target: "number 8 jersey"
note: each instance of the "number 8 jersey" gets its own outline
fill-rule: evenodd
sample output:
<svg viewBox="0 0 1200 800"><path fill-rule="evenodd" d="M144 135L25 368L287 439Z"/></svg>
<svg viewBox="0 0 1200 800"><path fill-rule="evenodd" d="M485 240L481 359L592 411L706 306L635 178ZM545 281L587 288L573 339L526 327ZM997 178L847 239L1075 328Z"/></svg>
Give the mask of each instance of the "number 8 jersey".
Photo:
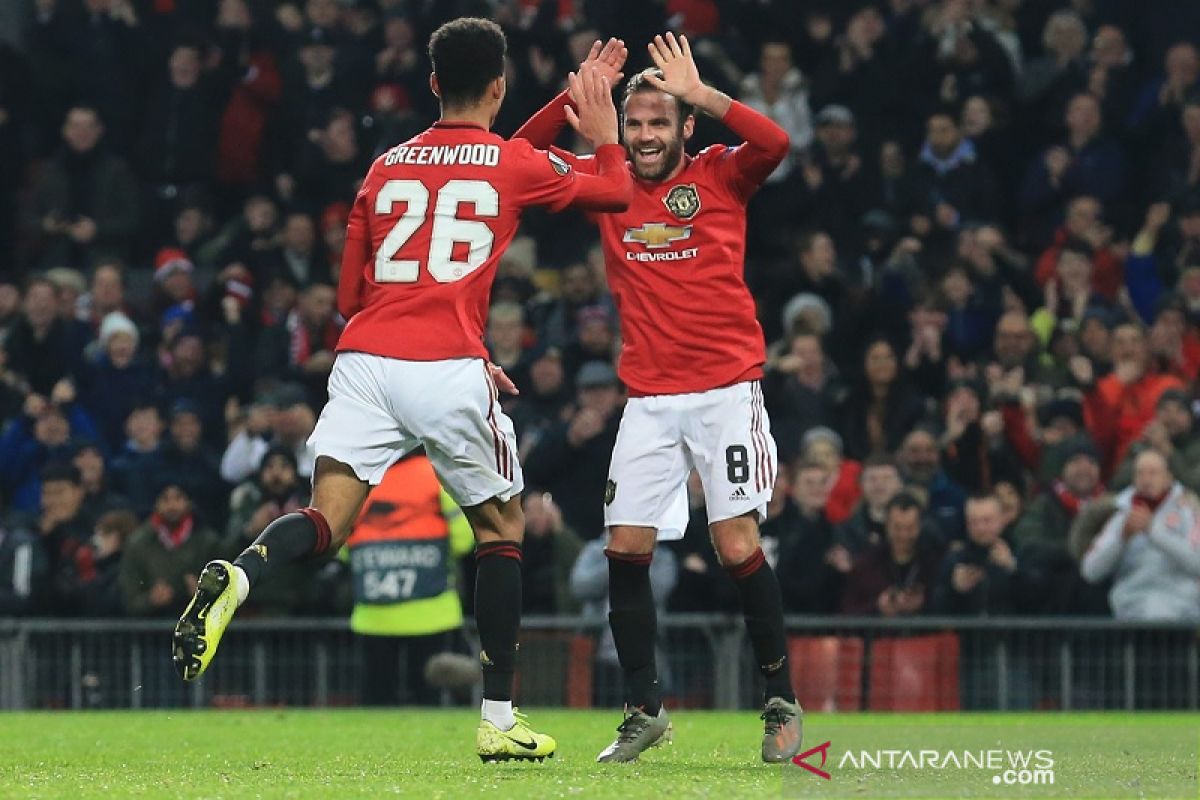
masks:
<svg viewBox="0 0 1200 800"><path fill-rule="evenodd" d="M471 123L439 122L416 137L381 154L371 166L351 209L338 289L338 308L349 321L337 345L338 352L353 351L406 360L425 361L488 356L482 339L496 266L518 228L521 211L528 206L546 206L555 212L571 205L592 210L621 210L627 205L631 186L620 145L606 145L597 149L598 175L582 175L555 154L533 148L526 139L506 140Z"/></svg>

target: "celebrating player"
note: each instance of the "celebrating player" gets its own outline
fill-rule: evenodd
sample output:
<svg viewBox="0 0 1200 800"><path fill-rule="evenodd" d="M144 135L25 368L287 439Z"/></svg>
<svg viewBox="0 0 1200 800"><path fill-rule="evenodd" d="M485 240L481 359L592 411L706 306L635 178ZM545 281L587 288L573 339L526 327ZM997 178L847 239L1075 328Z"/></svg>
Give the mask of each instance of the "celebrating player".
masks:
<svg viewBox="0 0 1200 800"><path fill-rule="evenodd" d="M753 651L765 679L763 761L788 761L800 748L802 714L789 681L779 584L759 545L758 528L774 485L777 458L759 386L765 356L763 336L744 277L746 202L787 153L788 135L774 122L702 83L686 38L669 33L647 46L656 67L631 77L624 91L623 140L636 181L631 204L624 212L597 214L610 285L619 311L624 342L618 370L630 393L615 445L604 503L609 539L610 623L626 682L627 707L615 741L597 756L599 761L630 761L669 735L669 721L661 703L655 660L656 617L648 569L656 539L680 537L687 521L686 477L694 467L702 479L712 540L719 559L737 584ZM569 89L536 114L516 135L549 147L576 98ZM695 109L720 120L745 141L737 147L713 146L690 158L683 146L693 133ZM624 60L607 48L601 55L595 47L585 63L614 76ZM600 161L561 154L580 170L598 167Z"/></svg>
<svg viewBox="0 0 1200 800"><path fill-rule="evenodd" d="M534 149L526 140L507 141L489 132L505 95L505 38L499 27L486 19L463 18L443 25L430 37L431 87L441 102L441 119L426 131L382 154L372 165L355 200L349 222L338 295L338 307L349 322L337 346L338 355L329 380L329 398L310 440L317 454L312 507L277 518L235 562L212 561L202 570L195 596L175 628L173 657L182 678L193 681L205 671L233 614L255 584L282 565L341 547L368 491L403 454L423 445L440 481L469 518L477 543L476 617L482 646L484 698L476 748L482 760L541 759L555 752L555 740L532 730L512 708L511 697L521 605L521 547L524 525L519 496L523 484L512 425L498 403L496 378L513 390L502 373L491 369L482 340L491 287L499 260L514 235L522 208L540 204L558 211L570 204L599 212L626 209L632 187L617 138L617 118L608 81L593 68L569 79L577 103L569 121L596 149L596 168L582 175L557 155ZM417 599L441 593L445 578L406 567L392 584L399 595L384 601Z"/></svg>

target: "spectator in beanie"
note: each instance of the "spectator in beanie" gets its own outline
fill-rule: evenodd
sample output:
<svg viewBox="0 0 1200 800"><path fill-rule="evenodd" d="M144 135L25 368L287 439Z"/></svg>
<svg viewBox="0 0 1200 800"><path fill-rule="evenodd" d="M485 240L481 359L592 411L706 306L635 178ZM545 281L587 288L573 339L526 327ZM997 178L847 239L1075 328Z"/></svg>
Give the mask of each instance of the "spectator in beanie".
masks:
<svg viewBox="0 0 1200 800"><path fill-rule="evenodd" d="M786 442L799 440L809 428L818 425L829 425L834 421L836 404L841 401L844 390L839 381L835 365L826 357L820 337L808 332L801 332L789 337L784 353L768 358L762 383L765 404L777 441Z"/></svg>
<svg viewBox="0 0 1200 800"><path fill-rule="evenodd" d="M294 454L284 447L275 446L267 450L254 477L235 487L229 502L227 524L221 550L228 554L239 553L252 544L266 526L280 516L306 506L310 498L309 487L300 479ZM284 565L280 570L280 579L264 586L261 594L256 592L252 607L270 615L285 614L298 608L305 601L307 585L312 581L315 565L310 562Z"/></svg>
<svg viewBox="0 0 1200 800"><path fill-rule="evenodd" d="M845 247L853 242L854 224L863 214L869 189L862 158L856 146L858 134L854 112L842 105L827 105L816 116L816 136L809 153L800 157L800 175L804 192L798 216L813 226L829 232L836 242Z"/></svg>
<svg viewBox="0 0 1200 800"><path fill-rule="evenodd" d="M138 225L138 189L134 175L122 159L107 152L100 144L105 128L96 109L85 105L76 105L67 112L62 128L64 147L40 170L25 211L27 229L35 242L38 261L44 266L64 264L91 265L106 257L126 258Z"/></svg>
<svg viewBox="0 0 1200 800"><path fill-rule="evenodd" d="M1120 620L1190 622L1200 620L1200 539L1194 533L1200 522L1200 501L1175 481L1165 456L1149 449L1134 461L1134 485L1117 495L1117 510L1082 558L1080 567L1083 578L1095 584L1113 575L1110 599L1115 617Z"/></svg>
<svg viewBox="0 0 1200 800"><path fill-rule="evenodd" d="M183 250L175 248L162 248L156 253L154 276L156 314L160 315L165 328L171 320L179 320L181 325L190 322L194 317L197 295L193 281L194 265ZM169 332L163 338L169 340L176 331Z"/></svg>
<svg viewBox="0 0 1200 800"><path fill-rule="evenodd" d="M174 340L167 351L165 368L159 378L160 394L166 407L181 399L186 399L195 403L205 430L210 442L223 441L225 404L231 393L229 382L231 374L217 375L209 364L206 345L196 329L184 328Z"/></svg>
<svg viewBox="0 0 1200 800"><path fill-rule="evenodd" d="M134 322L122 312L115 311L106 316L100 326L98 341L100 348L85 360L79 375L80 402L99 428L106 449L110 452L118 452L124 444L126 421L138 400L153 397L157 389L153 371L138 355L140 335Z"/></svg>
<svg viewBox="0 0 1200 800"><path fill-rule="evenodd" d="M616 344L616 332L613 318L608 308L603 305L581 308L577 315L577 330L576 337L563 351L563 361L567 374L577 374L584 364L590 361L613 361Z"/></svg>
<svg viewBox="0 0 1200 800"><path fill-rule="evenodd" d="M569 419L546 432L529 451L525 464L527 479L531 485L543 486L550 490L562 510L564 521L584 539L596 538L604 532L603 507L596 499L604 496L612 448L615 442L624 400L623 392L612 365L594 360L585 364L576 377L577 405Z"/></svg>
<svg viewBox="0 0 1200 800"><path fill-rule="evenodd" d="M174 616L195 591L198 571L209 560L227 555L220 547L220 539L214 531L199 524L195 515L192 500L184 487L166 481L155 492L154 508L147 521L132 534L127 544L120 564L119 581L126 611L132 616Z"/></svg>
<svg viewBox="0 0 1200 800"><path fill-rule="evenodd" d="M1037 588L1034 594L1042 599L1030 610L1049 613L1095 613L1107 607L1103 596L1097 596L1079 578L1077 561L1073 558L1068 546L1068 532L1085 506L1099 502L1106 492L1101 480L1099 454L1087 436L1078 436L1066 443L1061 472L1049 487L1035 498L1019 520L1014 530L1012 543L1017 556L1028 569Z"/></svg>
<svg viewBox="0 0 1200 800"><path fill-rule="evenodd" d="M844 457L842 439L833 429L822 426L810 428L800 441L800 458L807 463L815 463L824 467L828 484L825 514L832 525L840 524L849 518L860 496L858 479L861 472L861 463Z"/></svg>
<svg viewBox="0 0 1200 800"><path fill-rule="evenodd" d="M846 578L840 607L842 614L891 617L916 615L928 612L942 554L940 547L923 546L919 540L922 527L922 506L912 495L901 493L888 502L885 519L885 540L856 558Z"/></svg>

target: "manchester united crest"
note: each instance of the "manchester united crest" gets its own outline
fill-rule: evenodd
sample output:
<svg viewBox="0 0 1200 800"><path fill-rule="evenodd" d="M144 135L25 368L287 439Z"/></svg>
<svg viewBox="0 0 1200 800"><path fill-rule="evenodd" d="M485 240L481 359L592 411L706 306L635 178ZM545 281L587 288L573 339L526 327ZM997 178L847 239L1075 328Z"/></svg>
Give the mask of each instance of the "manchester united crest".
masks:
<svg viewBox="0 0 1200 800"><path fill-rule="evenodd" d="M690 219L700 210L701 202L695 184L682 184L671 188L663 201L669 211L680 219Z"/></svg>

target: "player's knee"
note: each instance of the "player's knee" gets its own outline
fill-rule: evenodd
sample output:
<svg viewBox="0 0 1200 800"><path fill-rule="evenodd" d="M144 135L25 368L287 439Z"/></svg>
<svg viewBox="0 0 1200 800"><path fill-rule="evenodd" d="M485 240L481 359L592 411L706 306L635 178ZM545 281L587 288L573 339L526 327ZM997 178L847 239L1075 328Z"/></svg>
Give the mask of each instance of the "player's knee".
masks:
<svg viewBox="0 0 1200 800"><path fill-rule="evenodd" d="M607 549L615 553L635 555L641 555L653 552L656 540L656 531L652 528L632 526L614 526L609 529L609 540Z"/></svg>
<svg viewBox="0 0 1200 800"><path fill-rule="evenodd" d="M722 566L731 567L743 563L753 555L760 545L756 521L745 517L740 517L734 520L727 520L713 525L711 532L714 549Z"/></svg>
<svg viewBox="0 0 1200 800"><path fill-rule="evenodd" d="M524 516L518 496L504 502L494 498L479 505L463 508L478 543L501 541L523 542L524 534Z"/></svg>

